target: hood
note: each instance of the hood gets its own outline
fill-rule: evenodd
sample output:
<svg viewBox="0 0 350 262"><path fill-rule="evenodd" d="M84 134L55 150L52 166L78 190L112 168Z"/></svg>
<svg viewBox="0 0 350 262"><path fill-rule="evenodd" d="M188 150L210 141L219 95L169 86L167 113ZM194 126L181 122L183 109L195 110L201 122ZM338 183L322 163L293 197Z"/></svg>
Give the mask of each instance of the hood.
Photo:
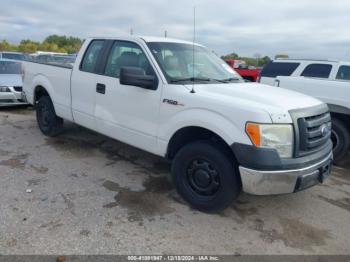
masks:
<svg viewBox="0 0 350 262"><path fill-rule="evenodd" d="M220 100L224 103L231 103L236 104L240 103L241 106L247 106L266 111L270 116L273 122L287 122L291 121L288 111L291 110L312 107L324 103L319 100L309 96L293 91L288 90L278 87L271 86L255 83L231 83L229 84L207 84L195 85L195 91L200 95ZM188 89L193 86L188 85Z"/></svg>
<svg viewBox="0 0 350 262"><path fill-rule="evenodd" d="M0 86L22 86L22 78L20 74L0 74Z"/></svg>
<svg viewBox="0 0 350 262"><path fill-rule="evenodd" d="M247 100L253 103L257 103L267 107L276 107L280 109L284 109L288 111L293 109L297 109L315 106L323 103L315 98L293 91L285 89L278 87L271 86L255 83L233 83L231 84L226 84L210 85L212 84L195 85L195 90L199 92L204 92L209 94L212 96L219 96L217 97L225 96L225 99L229 97L233 99L237 98ZM192 88L192 85L187 87Z"/></svg>

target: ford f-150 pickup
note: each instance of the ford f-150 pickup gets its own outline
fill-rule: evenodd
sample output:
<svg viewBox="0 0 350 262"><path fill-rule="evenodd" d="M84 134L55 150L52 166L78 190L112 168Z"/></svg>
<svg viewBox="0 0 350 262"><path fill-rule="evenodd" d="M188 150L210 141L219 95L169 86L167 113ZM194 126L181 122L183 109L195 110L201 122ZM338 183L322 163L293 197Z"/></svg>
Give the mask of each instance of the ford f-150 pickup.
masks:
<svg viewBox="0 0 350 262"><path fill-rule="evenodd" d="M118 38L90 38L85 41L73 67L49 65L31 62L24 62L24 91L29 102L35 106L38 125L44 135L55 136L61 132L64 120L68 120L113 138L170 160L172 177L179 194L192 206L200 210L211 212L224 209L243 191L257 195L293 193L323 182L330 173L332 162L331 119L327 105L316 99L296 92L254 83L245 83L240 76L212 52L200 44L166 38L138 37L122 37Z"/></svg>

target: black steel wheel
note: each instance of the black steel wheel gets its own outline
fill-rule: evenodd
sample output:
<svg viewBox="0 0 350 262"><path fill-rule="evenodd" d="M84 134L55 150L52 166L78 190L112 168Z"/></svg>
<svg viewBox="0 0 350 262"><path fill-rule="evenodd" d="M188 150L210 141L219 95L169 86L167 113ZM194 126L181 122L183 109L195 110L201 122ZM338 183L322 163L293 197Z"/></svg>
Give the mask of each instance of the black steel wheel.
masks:
<svg viewBox="0 0 350 262"><path fill-rule="evenodd" d="M208 141L199 141L185 145L176 155L173 161L171 170L174 183L179 194L193 207L199 210L209 212L216 212L225 208L231 204L233 200L237 198L241 190L241 185L239 175L236 164L225 151L222 147Z"/></svg>
<svg viewBox="0 0 350 262"><path fill-rule="evenodd" d="M220 178L218 172L211 164L208 160L200 159L194 159L187 168L187 177L189 186L198 194L204 196L213 196L219 190L220 186Z"/></svg>
<svg viewBox="0 0 350 262"><path fill-rule="evenodd" d="M57 116L55 112L53 104L49 96L42 96L39 100L36 106L36 113L37 121L39 128L44 135L49 136L51 137L56 136L62 131L63 127L63 119Z"/></svg>

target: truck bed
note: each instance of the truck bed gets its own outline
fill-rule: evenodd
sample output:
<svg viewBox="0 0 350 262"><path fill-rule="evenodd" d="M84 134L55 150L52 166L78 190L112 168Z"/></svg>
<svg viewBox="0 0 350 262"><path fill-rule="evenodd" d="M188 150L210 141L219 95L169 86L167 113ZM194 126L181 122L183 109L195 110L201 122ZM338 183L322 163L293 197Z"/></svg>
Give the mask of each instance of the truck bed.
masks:
<svg viewBox="0 0 350 262"><path fill-rule="evenodd" d="M24 79L23 88L26 95L27 99L30 104L35 104L34 89L38 87L40 82L45 83L45 87L47 91L52 99L57 115L66 118L71 119L71 100L70 81L73 67L69 65L57 64L48 64L33 62L23 62L23 67L25 76Z"/></svg>

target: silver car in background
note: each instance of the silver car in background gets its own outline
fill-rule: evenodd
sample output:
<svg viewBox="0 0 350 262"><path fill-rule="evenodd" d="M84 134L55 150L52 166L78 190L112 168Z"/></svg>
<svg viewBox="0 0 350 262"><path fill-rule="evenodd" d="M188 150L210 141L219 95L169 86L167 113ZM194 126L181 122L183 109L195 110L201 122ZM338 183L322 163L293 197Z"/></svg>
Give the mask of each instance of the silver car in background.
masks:
<svg viewBox="0 0 350 262"><path fill-rule="evenodd" d="M22 90L22 67L20 62L12 60L4 59L0 59L0 107L6 106L10 106L21 105L27 104L24 94Z"/></svg>

